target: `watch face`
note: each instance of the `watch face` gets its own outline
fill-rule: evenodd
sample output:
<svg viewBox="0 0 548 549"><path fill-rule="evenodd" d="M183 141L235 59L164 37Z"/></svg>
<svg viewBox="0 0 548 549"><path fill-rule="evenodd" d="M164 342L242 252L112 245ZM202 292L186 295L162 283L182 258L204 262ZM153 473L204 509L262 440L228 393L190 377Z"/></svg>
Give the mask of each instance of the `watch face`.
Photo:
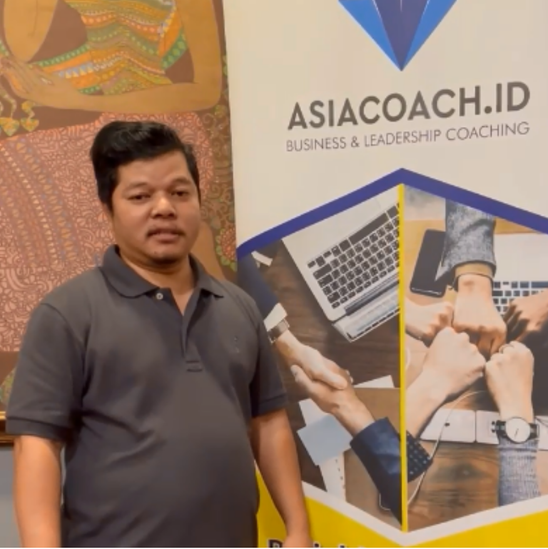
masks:
<svg viewBox="0 0 548 549"><path fill-rule="evenodd" d="M505 429L507 438L511 441L517 443L523 443L529 440L531 433L531 427L528 422L523 419L519 418L512 418L508 420L507 419Z"/></svg>

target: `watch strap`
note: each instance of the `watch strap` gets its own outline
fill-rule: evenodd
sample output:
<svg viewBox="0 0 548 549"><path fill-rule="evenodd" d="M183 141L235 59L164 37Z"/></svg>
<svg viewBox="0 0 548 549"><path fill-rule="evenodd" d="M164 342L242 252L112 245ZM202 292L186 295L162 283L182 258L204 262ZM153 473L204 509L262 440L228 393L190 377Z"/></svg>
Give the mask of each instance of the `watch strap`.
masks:
<svg viewBox="0 0 548 549"><path fill-rule="evenodd" d="M501 437L511 442L515 442L508 437L506 429L506 420L498 420L494 422L494 432ZM528 438L526 442L529 441L538 439L540 435L540 428L538 424L534 422L530 423L525 420L524 421L529 425L530 429L530 433Z"/></svg>
<svg viewBox="0 0 548 549"><path fill-rule="evenodd" d="M289 329L289 322L285 319L283 319L279 322L268 331L268 335L271 343L273 343L284 333Z"/></svg>

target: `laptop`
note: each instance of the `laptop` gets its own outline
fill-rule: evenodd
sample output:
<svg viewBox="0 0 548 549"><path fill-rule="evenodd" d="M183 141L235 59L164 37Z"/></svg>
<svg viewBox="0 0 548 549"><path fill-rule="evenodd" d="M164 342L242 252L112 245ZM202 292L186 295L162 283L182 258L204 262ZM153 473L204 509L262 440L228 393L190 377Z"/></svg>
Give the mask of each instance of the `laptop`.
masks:
<svg viewBox="0 0 548 549"><path fill-rule="evenodd" d="M510 304L516 298L535 294L548 289L548 235L533 233L522 233L520 234L496 234L494 240L495 255L497 266L493 287L493 299L498 311L504 315Z"/></svg>
<svg viewBox="0 0 548 549"><path fill-rule="evenodd" d="M393 188L373 198L284 238L283 243L315 299L334 328L350 342L357 340L375 328L398 314L399 257L398 248L399 214L397 189Z"/></svg>

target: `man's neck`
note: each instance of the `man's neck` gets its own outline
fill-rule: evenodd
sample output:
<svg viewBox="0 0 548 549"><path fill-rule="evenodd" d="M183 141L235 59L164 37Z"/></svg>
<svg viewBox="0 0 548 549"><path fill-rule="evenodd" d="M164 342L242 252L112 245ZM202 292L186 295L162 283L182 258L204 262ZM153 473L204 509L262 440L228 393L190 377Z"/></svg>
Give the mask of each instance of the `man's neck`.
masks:
<svg viewBox="0 0 548 549"><path fill-rule="evenodd" d="M133 262L121 254L122 259L138 274L143 278L155 286L162 288L169 288L174 296L183 296L192 292L196 284L195 275L192 269L189 256L186 256L179 264L163 268L155 268L152 266L144 266Z"/></svg>

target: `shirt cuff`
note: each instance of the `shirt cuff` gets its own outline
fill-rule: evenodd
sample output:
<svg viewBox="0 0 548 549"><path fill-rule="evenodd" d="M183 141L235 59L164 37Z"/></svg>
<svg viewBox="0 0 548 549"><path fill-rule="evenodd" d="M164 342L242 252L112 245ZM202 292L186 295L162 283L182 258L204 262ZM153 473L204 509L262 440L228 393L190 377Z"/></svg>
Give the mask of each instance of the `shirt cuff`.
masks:
<svg viewBox="0 0 548 549"><path fill-rule="evenodd" d="M267 267L270 267L272 263L273 259L262 254L258 252L252 252L251 254L254 260L258 263Z"/></svg>
<svg viewBox="0 0 548 549"><path fill-rule="evenodd" d="M252 417L255 418L285 409L288 403L288 399L287 394L283 393L274 397L261 401L252 412Z"/></svg>
<svg viewBox="0 0 548 549"><path fill-rule="evenodd" d="M493 269L489 264L485 263L477 262L467 263L459 265L455 267L454 282L454 286L456 286L458 278L463 275L472 274L483 276L488 278L492 280L493 276L494 276Z"/></svg>
<svg viewBox="0 0 548 549"><path fill-rule="evenodd" d="M69 438L71 431L69 428L59 426L28 419L12 418L6 418L6 434L14 436L33 436L61 442L65 442Z"/></svg>
<svg viewBox="0 0 548 549"><path fill-rule="evenodd" d="M267 332L269 332L276 326L281 322L287 318L287 313L281 304L276 304L264 320L264 324Z"/></svg>
<svg viewBox="0 0 548 549"><path fill-rule="evenodd" d="M351 440L350 445L357 457L361 461L380 494L381 498L392 512L397 520L401 523L402 517L401 474L401 461L400 436L387 418L383 418L374 422L359 433Z"/></svg>
<svg viewBox="0 0 548 549"><path fill-rule="evenodd" d="M499 442L499 450L505 451L510 450L517 452L521 452L526 453L530 452L534 454L538 451L539 442L539 438L532 439L520 444L515 443L509 440L505 437L500 437Z"/></svg>

